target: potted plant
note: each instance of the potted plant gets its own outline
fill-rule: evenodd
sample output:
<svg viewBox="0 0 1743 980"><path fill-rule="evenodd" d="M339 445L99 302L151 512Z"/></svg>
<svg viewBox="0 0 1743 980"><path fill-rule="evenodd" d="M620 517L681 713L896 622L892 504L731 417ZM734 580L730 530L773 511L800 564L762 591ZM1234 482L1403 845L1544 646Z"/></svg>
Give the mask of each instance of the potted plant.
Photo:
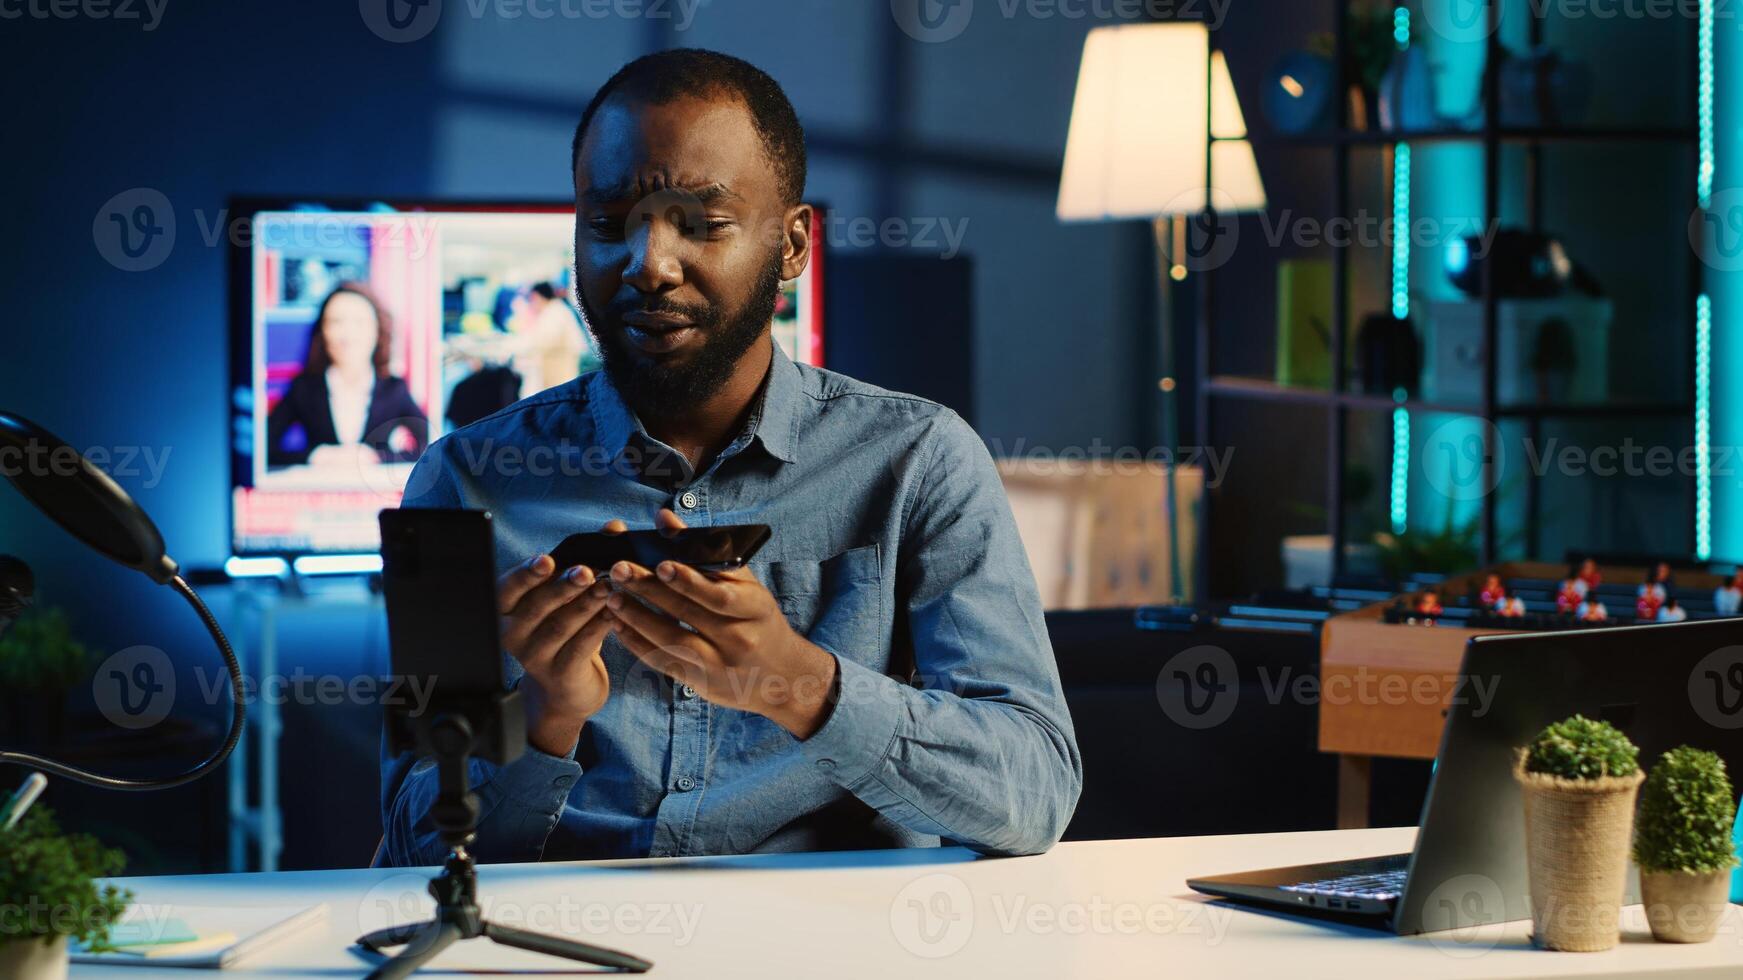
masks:
<svg viewBox="0 0 1743 980"><path fill-rule="evenodd" d="M1377 105L1379 88L1397 49L1394 5L1373 0L1359 0L1349 6L1346 23L1345 76L1350 87L1348 94L1350 129L1367 130ZM1319 32L1309 37L1308 50L1328 60L1336 47L1335 36L1330 32Z"/></svg>
<svg viewBox="0 0 1743 980"><path fill-rule="evenodd" d="M1731 835L1736 808L1724 762L1717 754L1684 746L1668 751L1653 767L1642 788L1633 855L1641 871L1642 896L1652 933L1659 941L1683 943L1706 942L1713 938L1729 901L1731 871L1737 862Z"/></svg>
<svg viewBox="0 0 1743 980"><path fill-rule="evenodd" d="M64 713L68 692L88 680L92 662L88 648L74 637L64 613L58 609L39 607L24 613L0 639L0 720L0 736L10 741L30 740L36 744L52 744L65 734Z"/></svg>
<svg viewBox="0 0 1743 980"><path fill-rule="evenodd" d="M1544 948L1569 951L1598 951L1612 948L1619 939L1620 907L1625 885L1635 803L1642 780L1637 747L1614 726L1577 715L1547 727L1521 752L1515 775L1523 789L1530 900L1536 944Z"/></svg>
<svg viewBox="0 0 1743 980"><path fill-rule="evenodd" d="M0 918L0 976L13 980L63 980L67 974L70 938L88 949L103 947L113 926L133 896L111 884L100 885L95 879L119 873L125 863L121 852L105 848L88 835L62 835L50 811L40 806L31 810L15 828L0 832L0 907L14 913Z"/></svg>

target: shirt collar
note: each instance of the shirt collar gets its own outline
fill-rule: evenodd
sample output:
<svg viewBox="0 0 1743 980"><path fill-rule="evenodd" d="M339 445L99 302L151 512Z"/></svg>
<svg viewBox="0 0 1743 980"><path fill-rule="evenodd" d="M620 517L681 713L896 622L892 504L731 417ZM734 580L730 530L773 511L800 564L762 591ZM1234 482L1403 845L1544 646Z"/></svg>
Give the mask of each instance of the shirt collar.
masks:
<svg viewBox="0 0 1743 980"><path fill-rule="evenodd" d="M774 342L770 369L757 410L753 414L749 425L752 435L770 455L789 463L796 461L796 443L802 394L800 370L782 350L779 342ZM623 400L604 370L593 374L588 402L598 444L616 460L634 438L652 441L639 419Z"/></svg>
<svg viewBox="0 0 1743 980"><path fill-rule="evenodd" d="M784 352L779 342L775 341L770 371L758 417L754 423L755 436L770 455L789 463L796 462L796 446L802 396L802 377L799 369Z"/></svg>

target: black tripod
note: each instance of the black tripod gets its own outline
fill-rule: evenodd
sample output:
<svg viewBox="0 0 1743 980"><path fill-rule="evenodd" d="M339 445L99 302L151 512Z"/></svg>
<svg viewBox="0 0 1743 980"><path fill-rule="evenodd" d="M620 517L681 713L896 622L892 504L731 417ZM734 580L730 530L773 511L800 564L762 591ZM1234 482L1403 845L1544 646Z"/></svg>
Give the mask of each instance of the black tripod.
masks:
<svg viewBox="0 0 1743 980"><path fill-rule="evenodd" d="M503 945L633 973L644 973L654 965L647 960L606 948L486 922L477 904L476 864L467 849L475 837L480 804L470 787L468 759L475 745L474 729L464 712L447 712L436 715L423 733L437 760L439 795L430 811L444 842L451 849L442 875L431 882L430 891L438 906L435 921L389 927L357 939L357 946L376 954L395 947L405 948L370 974L371 980L396 980L411 974L456 942L483 937Z"/></svg>

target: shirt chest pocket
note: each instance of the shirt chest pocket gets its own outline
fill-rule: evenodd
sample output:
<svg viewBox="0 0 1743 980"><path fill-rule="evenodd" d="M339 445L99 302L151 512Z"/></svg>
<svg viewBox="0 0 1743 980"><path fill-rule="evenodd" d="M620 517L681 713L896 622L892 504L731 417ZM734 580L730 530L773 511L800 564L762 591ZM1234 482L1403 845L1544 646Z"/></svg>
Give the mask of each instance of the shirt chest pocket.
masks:
<svg viewBox="0 0 1743 980"><path fill-rule="evenodd" d="M822 561L789 560L769 562L764 568L765 581L794 630L830 651L876 666L884 655L886 629L879 547L875 544L852 549Z"/></svg>

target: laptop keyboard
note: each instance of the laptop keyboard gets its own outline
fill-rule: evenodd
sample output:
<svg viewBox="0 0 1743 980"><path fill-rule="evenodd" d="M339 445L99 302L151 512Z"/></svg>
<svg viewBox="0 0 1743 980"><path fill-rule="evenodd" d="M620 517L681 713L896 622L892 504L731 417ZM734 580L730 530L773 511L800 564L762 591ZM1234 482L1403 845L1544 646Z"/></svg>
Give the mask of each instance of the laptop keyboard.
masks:
<svg viewBox="0 0 1743 980"><path fill-rule="evenodd" d="M1349 875L1281 886L1281 890L1286 892L1310 894L1343 899L1356 898L1379 901L1397 900L1405 884L1407 868L1398 869Z"/></svg>

